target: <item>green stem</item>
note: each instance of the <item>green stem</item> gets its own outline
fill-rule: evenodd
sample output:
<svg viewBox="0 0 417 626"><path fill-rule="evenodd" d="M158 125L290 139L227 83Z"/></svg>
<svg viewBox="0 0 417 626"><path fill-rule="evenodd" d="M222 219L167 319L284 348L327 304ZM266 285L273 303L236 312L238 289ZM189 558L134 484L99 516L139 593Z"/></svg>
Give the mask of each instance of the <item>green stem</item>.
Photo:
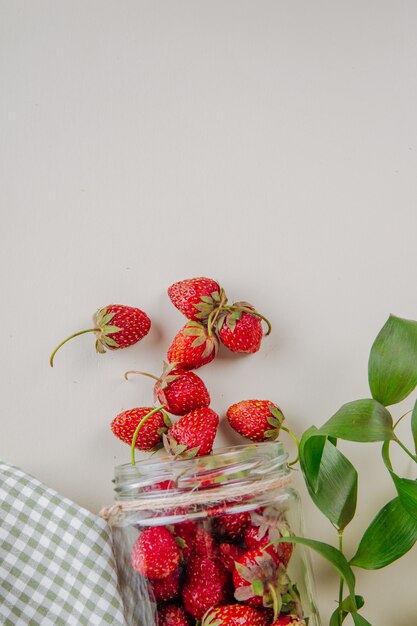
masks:
<svg viewBox="0 0 417 626"><path fill-rule="evenodd" d="M342 606L343 600L344 584L344 580L342 576L340 577L339 590L339 599L338 603L339 607L339 626L341 626L343 622L343 611ZM338 532L339 536L339 550L343 556L343 530L339 530Z"/></svg>
<svg viewBox="0 0 417 626"><path fill-rule="evenodd" d="M133 466L136 465L135 456L135 447L137 438L140 430L144 423L153 415L161 410L165 405L160 405L152 410L142 418L137 427L133 436L131 447L131 463Z"/></svg>
<svg viewBox="0 0 417 626"><path fill-rule="evenodd" d="M409 414L412 413L412 410L409 410L400 417L395 423L393 427L393 430L395 430L398 425L402 420L405 417Z"/></svg>
<svg viewBox="0 0 417 626"><path fill-rule="evenodd" d="M282 425L281 424L281 429L289 434L296 444L297 448L297 457L287 465L291 466L297 463L299 459L299 449L300 443L298 439L294 433L288 428Z"/></svg>
<svg viewBox="0 0 417 626"><path fill-rule="evenodd" d="M396 437L394 437L394 440L404 451L416 464L417 462L417 455L412 454L408 449L401 441L401 440Z"/></svg>
<svg viewBox="0 0 417 626"><path fill-rule="evenodd" d="M53 352L50 357L50 366L53 367L53 362L55 355L60 348L67 342L76 337L83 334L91 332L100 332L100 328L94 328L90 329L84 330L73 334L67 338L58 345Z"/></svg>
<svg viewBox="0 0 417 626"><path fill-rule="evenodd" d="M268 588L271 594L273 605L274 619L274 623L278 618L278 604L277 595L275 589L271 583L268 583Z"/></svg>
<svg viewBox="0 0 417 626"><path fill-rule="evenodd" d="M124 377L127 381L130 374L134 374L146 376L151 378L157 381L159 380L157 377L149 373L144 372L140 371L133 370L129 370L124 373Z"/></svg>
<svg viewBox="0 0 417 626"><path fill-rule="evenodd" d="M259 317L267 324L268 328L266 335L269 335L272 329L272 326L269 320L264 316L255 310L245 307L231 305L226 307L225 306L225 310L239 310Z"/></svg>
<svg viewBox="0 0 417 626"><path fill-rule="evenodd" d="M225 292L223 288L221 288L220 293L220 299L219 306L211 312L207 320L208 334L211 337L213 334L213 328L221 311L226 309L223 308L226 301L227 303L227 298Z"/></svg>

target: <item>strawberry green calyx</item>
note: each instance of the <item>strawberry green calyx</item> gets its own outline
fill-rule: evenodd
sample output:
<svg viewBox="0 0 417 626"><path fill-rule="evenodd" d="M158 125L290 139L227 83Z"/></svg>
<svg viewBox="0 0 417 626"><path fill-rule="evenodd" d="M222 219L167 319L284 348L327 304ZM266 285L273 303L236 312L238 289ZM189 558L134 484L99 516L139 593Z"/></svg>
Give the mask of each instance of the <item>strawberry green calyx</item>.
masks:
<svg viewBox="0 0 417 626"><path fill-rule="evenodd" d="M241 318L243 313L249 314L259 318L264 321L267 326L267 330L265 335L269 335L272 329L272 325L268 319L260 313L249 303L241 301L243 302L237 302L232 305L227 305L226 302L220 302L219 307L212 312L207 320L208 332L210 337L213 333L215 328L220 331L224 323L232 332L235 330L236 324Z"/></svg>
<svg viewBox="0 0 417 626"><path fill-rule="evenodd" d="M133 436L131 447L131 463L133 466L136 465L135 454L135 450L136 442L139 432L141 428L144 424L151 416L160 411L162 413L165 425L169 428L171 426L171 422L169 418L165 412L160 410L164 408L162 404L161 406L156 407L142 418L137 427Z"/></svg>
<svg viewBox="0 0 417 626"><path fill-rule="evenodd" d="M198 311L194 317L202 321L206 320L216 312L223 304L227 302L227 298L223 288L221 288L220 291L216 291L212 292L209 296L201 296L200 302L193 305Z"/></svg>
<svg viewBox="0 0 417 626"><path fill-rule="evenodd" d="M212 334L208 330L208 336L204 327L201 323L190 321L186 325L181 331L184 336L190 336L195 338L192 344L193 348L199 347L205 344L205 349L201 356L202 361L207 358L214 352L217 353L218 347L218 342L216 336Z"/></svg>
<svg viewBox="0 0 417 626"><path fill-rule="evenodd" d="M107 349L116 349L120 347L118 342L114 338L109 336L110 335L120 332L122 328L109 324L115 315L115 312L108 313L108 307L105 307L97 312L94 317L97 326L96 335L97 336L96 343L96 351L99 353L105 353Z"/></svg>
<svg viewBox="0 0 417 626"><path fill-rule="evenodd" d="M175 438L171 435L163 434L164 447L166 451L174 460L180 458L188 459L193 458L197 456L200 449L200 446L195 447L190 449L185 444L179 444Z"/></svg>
<svg viewBox="0 0 417 626"><path fill-rule="evenodd" d="M277 439L279 435L280 431L283 427L282 425L285 417L279 408L269 404L269 410L271 415L267 419L268 424L273 427L264 433L265 437L271 440Z"/></svg>

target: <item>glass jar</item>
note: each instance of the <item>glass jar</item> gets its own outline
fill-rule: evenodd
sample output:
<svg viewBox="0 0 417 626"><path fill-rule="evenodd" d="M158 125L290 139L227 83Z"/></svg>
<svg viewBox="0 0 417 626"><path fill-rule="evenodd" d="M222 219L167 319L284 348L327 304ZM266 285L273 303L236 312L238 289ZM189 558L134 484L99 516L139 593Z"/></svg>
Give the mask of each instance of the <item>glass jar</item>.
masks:
<svg viewBox="0 0 417 626"><path fill-rule="evenodd" d="M125 606L125 615L128 626L166 626L172 623L207 626L214 624L246 624L250 626L268 626L280 615L279 624L303 624L321 626L314 600L310 560L303 546L275 540L303 533L299 495L290 485L291 478L282 442L266 442L228 448L211 455L189 459L160 458L116 467L114 480L117 503L107 510L107 518L111 524L120 588ZM290 615L298 616L300 621L281 618Z"/></svg>

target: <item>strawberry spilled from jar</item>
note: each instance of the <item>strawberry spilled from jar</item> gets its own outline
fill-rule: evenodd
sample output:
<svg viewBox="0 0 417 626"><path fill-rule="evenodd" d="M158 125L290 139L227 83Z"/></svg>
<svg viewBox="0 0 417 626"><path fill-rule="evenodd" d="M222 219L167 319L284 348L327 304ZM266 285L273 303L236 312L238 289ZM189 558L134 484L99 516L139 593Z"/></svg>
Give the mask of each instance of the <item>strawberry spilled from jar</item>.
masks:
<svg viewBox="0 0 417 626"><path fill-rule="evenodd" d="M171 426L171 422L167 414L160 409L163 407L139 407L122 412L116 416L111 424L111 430L120 440L131 446L132 450L132 458L134 462L134 452L136 448L142 451L152 451L160 447L163 441L163 436Z"/></svg>
<svg viewBox="0 0 417 626"><path fill-rule="evenodd" d="M151 326L151 322L148 316L140 309L124 305L112 304L98 310L93 319L94 323L94 327L74 333L60 343L50 356L50 366L53 367L54 359L56 352L66 343L75 337L88 333L95 333L96 337L96 341L95 345L97 353L104 353L108 350L114 350L126 348L135 344L148 334Z"/></svg>
<svg viewBox="0 0 417 626"><path fill-rule="evenodd" d="M181 416L186 414L196 409L209 406L210 402L210 396L206 386L201 378L193 372L180 370L177 365L164 363L163 373L159 378L151 374L144 372L133 370L127 371L124 378L128 379L129 375L138 374L153 378L156 382L154 386L154 396L155 402L159 402L165 410L174 415Z"/></svg>
<svg viewBox="0 0 417 626"><path fill-rule="evenodd" d="M168 295L175 307L185 315L188 319L198 321L206 320L209 316L211 312L219 306L221 301L221 289L219 284L214 280L204 277L197 277L199 278L186 279L175 283L168 288Z"/></svg>
<svg viewBox="0 0 417 626"><path fill-rule="evenodd" d="M196 369L211 362L216 357L218 350L218 340L215 334L209 335L207 328L200 323L195 321L190 321L177 333L167 353L168 362L176 364L176 367L183 370Z"/></svg>
<svg viewBox="0 0 417 626"><path fill-rule="evenodd" d="M219 422L219 417L213 410L208 407L204 407L193 411L181 417L163 436L164 444L167 451L175 458L191 458L195 456L203 456L211 453Z"/></svg>

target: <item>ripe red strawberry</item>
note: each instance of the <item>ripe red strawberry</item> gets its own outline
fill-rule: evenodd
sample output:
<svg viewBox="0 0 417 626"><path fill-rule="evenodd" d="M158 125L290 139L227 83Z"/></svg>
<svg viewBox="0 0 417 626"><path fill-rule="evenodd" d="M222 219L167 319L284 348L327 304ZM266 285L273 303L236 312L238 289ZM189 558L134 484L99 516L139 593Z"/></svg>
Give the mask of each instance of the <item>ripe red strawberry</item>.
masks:
<svg viewBox="0 0 417 626"><path fill-rule="evenodd" d="M208 407L205 407L191 412L181 417L168 431L167 435L164 436L164 440L167 450L175 456L203 456L211 452L219 421L218 415Z"/></svg>
<svg viewBox="0 0 417 626"><path fill-rule="evenodd" d="M237 604L227 605L211 609L204 615L201 626L267 626L268 622L266 618L260 612L248 606Z"/></svg>
<svg viewBox="0 0 417 626"><path fill-rule="evenodd" d="M251 523L251 517L249 512L242 512L244 513L227 514L219 515L214 521L214 526L219 537L238 542L242 540L247 526Z"/></svg>
<svg viewBox="0 0 417 626"><path fill-rule="evenodd" d="M193 546L192 550L194 554L198 556L202 556L213 557L218 556L219 552L219 547L216 541L212 536L208 530L201 526L197 526L195 530L195 534Z"/></svg>
<svg viewBox="0 0 417 626"><path fill-rule="evenodd" d="M281 615L283 616L279 616L277 620L273 622L272 626L306 626L306 624L305 620L295 615Z"/></svg>
<svg viewBox="0 0 417 626"><path fill-rule="evenodd" d="M207 319L212 310L219 306L221 297L219 284L214 280L203 277L195 278L183 280L175 283L168 288L168 294L174 306L184 314L190 320L197 320Z"/></svg>
<svg viewBox="0 0 417 626"><path fill-rule="evenodd" d="M263 335L261 317L238 309L233 309L228 312L226 311L219 316L217 327L220 339L225 346L234 352L243 353L256 353L260 348ZM235 307L243 307L248 310L256 311L249 303L240 302L233 305Z"/></svg>
<svg viewBox="0 0 417 626"><path fill-rule="evenodd" d="M284 516L271 507L267 507L261 511L255 511L251 513L252 523L246 528L245 535L245 543L249 551L250 550L262 548L266 548L270 553L274 552L279 558L280 562L287 566L293 552L294 544L287 542L273 543L277 539L291 535L290 527Z"/></svg>
<svg viewBox="0 0 417 626"><path fill-rule="evenodd" d="M243 436L255 441L275 440L278 437L284 417L283 413L275 404L268 400L246 400L235 404L230 407L227 412L227 417L232 428Z"/></svg>
<svg viewBox="0 0 417 626"><path fill-rule="evenodd" d="M175 599L179 596L180 588L180 570L177 568L167 577L150 581L150 588L156 602L164 602Z"/></svg>
<svg viewBox="0 0 417 626"><path fill-rule="evenodd" d="M171 364L164 363L163 373L159 378L146 372L130 370L125 373L126 380L130 374L139 374L147 376L156 380L154 387L154 396L155 402L159 402L165 410L174 415L184 415L193 410L210 405L210 395L202 379L193 372L179 369L175 363Z"/></svg>
<svg viewBox="0 0 417 626"><path fill-rule="evenodd" d="M160 579L168 577L178 566L180 558L180 552L175 540L171 533L165 527L152 527L142 531L135 543L131 552L130 561L133 568L140 574L150 579Z"/></svg>
<svg viewBox="0 0 417 626"><path fill-rule="evenodd" d="M201 323L192 321L186 324L175 337L168 351L167 356L169 362L176 364L177 368L183 370L196 369L212 361L216 356L218 349L218 338L213 333L210 337L207 330Z"/></svg>
<svg viewBox="0 0 417 626"><path fill-rule="evenodd" d="M223 601L225 596L224 587L224 576L220 569L220 565L216 560L205 557L194 557L188 567L187 576L182 596L185 607L189 613L197 619L201 619L208 609L219 604Z"/></svg>
<svg viewBox="0 0 417 626"><path fill-rule="evenodd" d="M197 526L196 522L189 520L185 520L175 524L170 527L179 547L181 551L183 559L187 559L189 556L194 545L195 540L196 536Z"/></svg>
<svg viewBox="0 0 417 626"><path fill-rule="evenodd" d="M191 619L182 606L173 603L158 608L157 617L157 626L191 626Z"/></svg>
<svg viewBox="0 0 417 626"><path fill-rule="evenodd" d="M171 425L169 418L163 411L159 411L151 416L144 422L139 431L136 441L135 447L140 450L145 451L152 450L162 442L163 433L166 433ZM137 427L143 418L155 408L153 407L141 407L125 411L115 417L111 424L112 432L120 439L127 444L132 445L132 440Z"/></svg>
<svg viewBox="0 0 417 626"><path fill-rule="evenodd" d="M233 581L235 588L235 596L236 600L243 602L255 608L269 605L271 591L271 587L275 588L278 579L280 562L277 556L261 549L249 551L242 555L235 563L235 569L233 573Z"/></svg>
<svg viewBox="0 0 417 626"><path fill-rule="evenodd" d="M134 344L148 334L151 326L151 322L148 316L138 308L122 305L113 304L100 309L94 316L94 327L73 334L58 345L50 357L50 365L53 366L54 356L61 346L71 339L79 335L91 332L96 333L96 350L100 353L105 353L106 349L113 350L125 348Z"/></svg>
<svg viewBox="0 0 417 626"><path fill-rule="evenodd" d="M233 572L235 568L235 563L246 551L245 549L235 545L228 543L221 543L219 547L220 553L220 559L223 566L225 570L229 572Z"/></svg>

